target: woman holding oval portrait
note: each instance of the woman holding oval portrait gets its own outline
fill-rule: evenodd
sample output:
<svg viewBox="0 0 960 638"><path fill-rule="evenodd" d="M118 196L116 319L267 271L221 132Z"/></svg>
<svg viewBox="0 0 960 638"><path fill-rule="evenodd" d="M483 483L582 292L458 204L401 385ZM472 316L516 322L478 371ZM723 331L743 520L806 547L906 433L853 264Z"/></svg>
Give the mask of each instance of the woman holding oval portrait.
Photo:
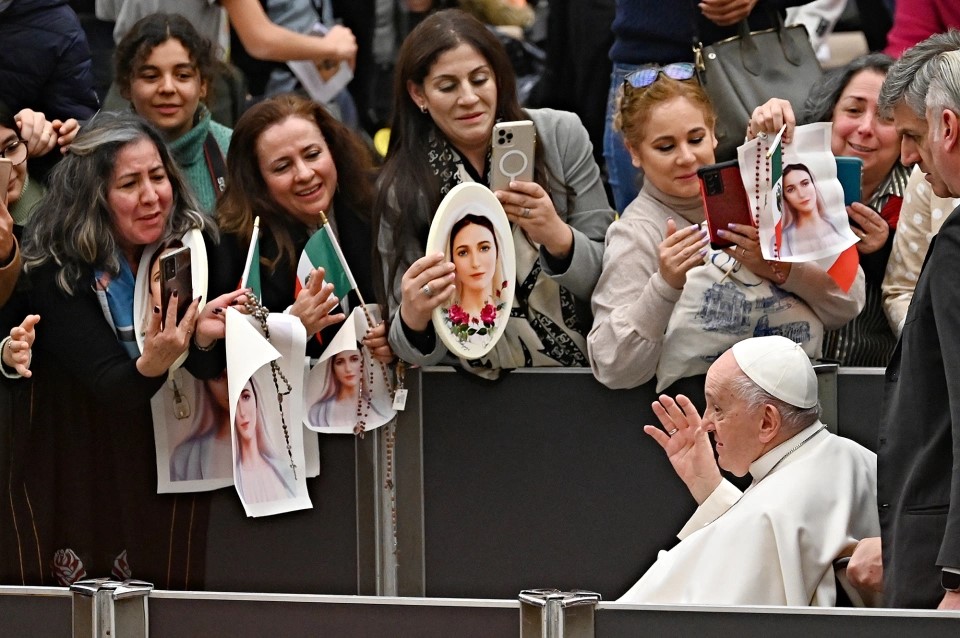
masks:
<svg viewBox="0 0 960 638"><path fill-rule="evenodd" d="M378 186L376 213L384 291L393 321L389 335L391 345L403 360L421 365L453 360L435 333L431 320L433 309L450 306L457 292L455 265L441 253L424 255L429 226L443 197L458 184L470 181L489 185L489 158L495 121L533 120L537 132L533 181L512 181L508 189L495 192L511 223L516 249L516 292L510 318L495 348L479 360L463 361L468 370L493 378L502 370L528 366L586 366L586 336L590 322L589 300L601 268L604 232L614 216L606 197L585 129L574 114L546 109L521 109L517 99L515 75L502 45L481 23L459 10L445 10L430 15L406 37L398 57L394 93L394 112L389 151Z"/></svg>
<svg viewBox="0 0 960 638"><path fill-rule="evenodd" d="M237 489L246 503L260 503L292 498L294 494L294 479L292 471L277 452L269 432L260 401L261 394L255 379L251 377L244 386L238 399L234 421L237 443L236 468L236 479Z"/></svg>
<svg viewBox="0 0 960 638"><path fill-rule="evenodd" d="M835 156L857 157L863 160L861 199L847 208L851 230L862 240L856 244L866 281L866 302L863 311L845 326L826 332L822 357L851 366L886 366L895 344L895 335L888 325L882 307L882 283L892 249L909 176L909 170L900 163L900 137L892 123L877 114L877 101L881 87L893 60L884 54L872 53L855 59L845 66L828 72L812 87L808 98L796 115L789 101L774 98L755 109L747 129L750 137L762 132L775 134L785 123L784 142L791 143L795 124L832 121L831 147Z"/></svg>
<svg viewBox="0 0 960 638"><path fill-rule="evenodd" d="M307 355L318 357L345 317L333 292L333 284L324 282L323 268L312 271L306 286L297 294L295 286L298 261L309 238L321 227L321 212L326 216L365 300L372 300L370 209L373 201L372 160L369 152L348 128L333 118L322 106L294 95L283 95L265 100L248 109L236 124L228 158L229 179L226 192L217 207L218 220L223 236L218 252L214 288L229 291L241 278L255 218L260 216L260 263L263 304L274 312L288 311L301 319L308 335ZM362 340L373 356L387 363L394 357L386 338L386 322L370 328ZM319 334L320 340L309 338Z"/></svg>
<svg viewBox="0 0 960 638"><path fill-rule="evenodd" d="M139 349L134 332L134 277L146 248L198 229L213 233L156 130L132 114L102 113L88 123L51 174L48 191L36 207L25 231L23 254L25 287L11 304L17 317L32 311L42 316L33 348L30 401L17 408L13 426L10 499L4 499L4 552L33 547L4 563L4 582L66 585L83 576L95 574L143 578L163 587L201 587L204 553L189 548L203 545L205 530L200 523L206 502L201 496L156 494L155 453L150 401L165 382L169 368L188 351L187 366L196 377L212 376L220 366L214 353L205 353L224 335L223 310L242 294L225 295L201 305L195 299L179 323L174 302L164 317L154 305ZM196 509L197 517L182 516Z"/></svg>

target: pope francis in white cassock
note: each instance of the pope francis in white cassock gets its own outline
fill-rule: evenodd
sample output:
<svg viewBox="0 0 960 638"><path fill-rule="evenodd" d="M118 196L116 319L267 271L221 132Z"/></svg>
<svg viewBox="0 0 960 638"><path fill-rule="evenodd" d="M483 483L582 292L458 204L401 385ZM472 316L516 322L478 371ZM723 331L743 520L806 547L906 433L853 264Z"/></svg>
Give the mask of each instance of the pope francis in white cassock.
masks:
<svg viewBox="0 0 960 638"><path fill-rule="evenodd" d="M663 395L653 407L664 429L648 425L643 429L659 442L700 506L678 535L682 542L665 552L619 601L631 603L830 606L837 601L833 560L849 553L859 539L879 534L876 498L876 455L858 444L828 432L819 420L816 374L801 347L781 336L746 339L722 355L709 369L705 385L706 407L702 420L690 400L679 394L675 401ZM753 481L744 493L721 477L718 466L740 477L749 472ZM707 433L714 432L716 462Z"/></svg>

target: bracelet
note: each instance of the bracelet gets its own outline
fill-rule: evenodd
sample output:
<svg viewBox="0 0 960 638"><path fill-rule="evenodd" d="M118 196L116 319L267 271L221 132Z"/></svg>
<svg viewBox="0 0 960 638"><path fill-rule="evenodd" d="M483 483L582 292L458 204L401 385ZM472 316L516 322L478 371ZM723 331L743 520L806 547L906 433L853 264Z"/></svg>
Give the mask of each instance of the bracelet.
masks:
<svg viewBox="0 0 960 638"><path fill-rule="evenodd" d="M217 340L212 341L210 345L206 347L200 346L196 340L196 335L194 335L192 342L194 347L198 350L203 352L207 352L211 351L215 348L217 344Z"/></svg>

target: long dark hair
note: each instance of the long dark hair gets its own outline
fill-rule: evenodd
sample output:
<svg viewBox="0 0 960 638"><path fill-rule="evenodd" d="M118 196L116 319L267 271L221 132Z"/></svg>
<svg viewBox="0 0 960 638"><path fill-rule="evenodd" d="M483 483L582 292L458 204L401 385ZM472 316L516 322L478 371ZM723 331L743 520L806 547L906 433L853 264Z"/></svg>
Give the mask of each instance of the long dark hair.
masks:
<svg viewBox="0 0 960 638"><path fill-rule="evenodd" d="M390 264L379 263L378 271L387 274L386 290L380 288L382 277L375 277L380 301L386 301L394 281L404 262L404 245L425 245L430 219L441 202L441 183L439 177L433 174L427 159L427 141L433 136L443 136L429 114L424 114L412 100L407 88L409 82L421 86L439 56L463 44L469 45L483 57L492 69L497 89L496 118L508 121L528 119L518 100L515 75L507 53L500 41L477 19L458 9L447 9L428 16L406 37L399 51L395 67L394 102L390 140L386 161L378 183L376 203L374 207L374 229L378 228L384 218L393 231L392 244L395 257ZM550 194L549 177L541 145L536 145L534 180ZM416 219L416 226L412 222L416 212L425 206L428 212L427 220ZM567 188L568 205L574 194ZM378 250L376 256L378 263L383 258Z"/></svg>
<svg viewBox="0 0 960 638"><path fill-rule="evenodd" d="M255 217L260 215L262 228L269 230L279 249L276 260L262 262L272 271L283 258L295 269L296 259L293 236L301 223L280 208L269 192L260 170L257 152L257 141L266 129L291 117L299 117L316 123L328 147L337 171L337 184L333 203L344 202L339 210L348 210L368 222L373 198L373 179L372 156L369 150L349 129L339 122L321 105L292 94L284 94L260 102L245 112L238 121L234 129L227 158L228 176L226 189L217 204L217 217L221 230L237 234L242 241L249 242Z"/></svg>

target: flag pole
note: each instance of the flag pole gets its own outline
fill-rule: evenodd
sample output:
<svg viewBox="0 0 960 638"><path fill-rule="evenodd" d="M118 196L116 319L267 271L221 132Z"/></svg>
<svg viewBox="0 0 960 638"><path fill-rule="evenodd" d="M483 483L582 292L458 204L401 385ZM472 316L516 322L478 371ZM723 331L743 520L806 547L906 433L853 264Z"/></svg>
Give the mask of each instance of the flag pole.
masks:
<svg viewBox="0 0 960 638"><path fill-rule="evenodd" d="M359 300L360 304L369 327L374 328L375 324L366 306L366 304L344 256L337 240L331 231L324 211L320 211L319 214L321 222L321 227L327 234L336 253L339 260L343 264L350 283Z"/></svg>

